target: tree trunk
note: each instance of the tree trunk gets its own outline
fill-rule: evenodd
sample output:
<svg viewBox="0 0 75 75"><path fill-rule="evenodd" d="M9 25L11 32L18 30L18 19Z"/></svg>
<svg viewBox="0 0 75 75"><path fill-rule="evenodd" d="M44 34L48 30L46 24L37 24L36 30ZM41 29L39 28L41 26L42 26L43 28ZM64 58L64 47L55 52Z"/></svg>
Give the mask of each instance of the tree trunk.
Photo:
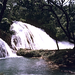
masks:
<svg viewBox="0 0 75 75"><path fill-rule="evenodd" d="M6 8L6 4L8 0L4 0L3 3L3 7L0 14L0 22L1 24L3 13L4 15L4 11Z"/></svg>
<svg viewBox="0 0 75 75"><path fill-rule="evenodd" d="M59 47L57 39L56 40L57 49L59 50Z"/></svg>

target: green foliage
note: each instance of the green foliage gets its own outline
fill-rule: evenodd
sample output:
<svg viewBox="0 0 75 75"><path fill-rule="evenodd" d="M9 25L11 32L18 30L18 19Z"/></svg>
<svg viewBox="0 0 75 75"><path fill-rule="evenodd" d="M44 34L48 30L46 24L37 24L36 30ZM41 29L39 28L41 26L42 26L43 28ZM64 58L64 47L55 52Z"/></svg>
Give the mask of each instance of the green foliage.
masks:
<svg viewBox="0 0 75 75"><path fill-rule="evenodd" d="M42 3L40 3L40 0L39 1L31 0L17 0L19 1L15 0L10 1L12 0L8 0L7 7L7 9L5 11L4 17L7 17L10 22L13 20L17 20L29 23L36 26L37 27L44 29L50 36L54 38L56 34L55 28L56 24L54 23L56 23L54 18L53 15L48 11L50 10L45 10L49 8L47 7L43 7L42 9ZM14 5L15 2L16 5Z"/></svg>
<svg viewBox="0 0 75 75"><path fill-rule="evenodd" d="M17 55L23 56L26 57L41 57L41 55L36 51L31 51L27 50L29 51L23 49L19 49L21 50L17 51Z"/></svg>
<svg viewBox="0 0 75 75"><path fill-rule="evenodd" d="M62 30L61 27L57 27L56 30L57 31L56 35L57 39L61 41L61 40L67 40L67 38L65 34ZM63 38L64 38L65 39L63 39Z"/></svg>
<svg viewBox="0 0 75 75"><path fill-rule="evenodd" d="M1 1L0 3L0 8L1 10L3 5Z"/></svg>
<svg viewBox="0 0 75 75"><path fill-rule="evenodd" d="M10 24L10 23L7 18L3 18L1 23L0 24L0 29L1 29L7 32L9 30Z"/></svg>
<svg viewBox="0 0 75 75"><path fill-rule="evenodd" d="M7 5L3 18L7 18L8 20L8 22L2 22L0 28L1 28L6 31L9 29L9 23L10 25L12 21L15 20L29 23L37 27L44 29L52 38L56 39L56 36L58 40L67 40L66 36L63 31L60 27L55 16L52 12L50 7L48 6L44 6L44 4L48 4L43 0L8 0ZM67 24L65 14L58 8L54 5L53 4L52 8L55 12L57 15L59 19L61 24L66 31L68 30L66 28ZM74 13L71 8L70 13L69 12L68 6L64 6L63 9L66 10L66 11L70 17L69 30L71 34L73 36L72 34L75 33L74 18L75 20L74 15L75 13ZM75 12L75 5L73 8ZM2 26L4 27L1 27Z"/></svg>
<svg viewBox="0 0 75 75"><path fill-rule="evenodd" d="M26 22L26 20L21 18L20 17L20 21L25 22Z"/></svg>
<svg viewBox="0 0 75 75"><path fill-rule="evenodd" d="M21 49L17 51L17 55L27 57L39 57L48 58L48 56L51 56L55 54L55 52L50 50L31 50L25 49Z"/></svg>

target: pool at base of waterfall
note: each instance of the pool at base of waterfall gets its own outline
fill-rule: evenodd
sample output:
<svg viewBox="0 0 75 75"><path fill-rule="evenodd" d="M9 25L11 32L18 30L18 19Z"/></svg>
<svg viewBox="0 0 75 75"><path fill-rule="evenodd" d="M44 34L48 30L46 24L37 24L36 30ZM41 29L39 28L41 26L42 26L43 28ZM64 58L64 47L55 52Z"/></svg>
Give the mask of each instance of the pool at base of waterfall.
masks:
<svg viewBox="0 0 75 75"><path fill-rule="evenodd" d="M10 58L0 59L0 75L75 75L67 72L62 72L62 70L52 70L48 65L45 60L38 58L28 58L20 57L16 57L14 58ZM69 71L69 69L68 69L64 71ZM75 71L73 70L72 70L73 72Z"/></svg>

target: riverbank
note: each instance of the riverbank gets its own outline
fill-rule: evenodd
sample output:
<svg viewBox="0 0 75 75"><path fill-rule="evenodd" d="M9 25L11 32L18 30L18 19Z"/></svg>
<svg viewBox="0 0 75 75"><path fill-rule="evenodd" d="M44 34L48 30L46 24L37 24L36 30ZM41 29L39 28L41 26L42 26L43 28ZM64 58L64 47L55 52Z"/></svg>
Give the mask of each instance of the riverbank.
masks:
<svg viewBox="0 0 75 75"><path fill-rule="evenodd" d="M75 49L63 49L58 51L56 50L33 50L19 49L21 50L17 51L17 55L27 57L39 57L47 61L47 62L52 69L65 68L71 68L69 67L74 68L75 68Z"/></svg>

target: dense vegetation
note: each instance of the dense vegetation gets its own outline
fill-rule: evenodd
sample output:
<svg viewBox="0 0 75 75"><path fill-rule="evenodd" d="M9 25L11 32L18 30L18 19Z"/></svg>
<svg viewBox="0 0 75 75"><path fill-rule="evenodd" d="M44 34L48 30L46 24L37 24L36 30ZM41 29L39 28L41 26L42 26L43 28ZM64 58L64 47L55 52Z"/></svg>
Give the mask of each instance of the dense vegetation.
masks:
<svg viewBox="0 0 75 75"><path fill-rule="evenodd" d="M56 0L52 1L54 0L46 0L48 1L40 0L8 0L7 3L5 12L3 16L3 18L0 25L1 25L0 28L1 29L7 32L8 32L10 25L14 20L26 22L32 24L37 27L44 29L52 38L59 40L68 40L73 43L75 43L75 27L74 22L75 18L74 14L75 16L75 5L71 3L69 5L65 5L64 7L64 0L61 1L63 2L60 2ZM0 9L2 9L3 3L4 0L1 0L0 5ZM70 38L67 38L68 37Z"/></svg>

